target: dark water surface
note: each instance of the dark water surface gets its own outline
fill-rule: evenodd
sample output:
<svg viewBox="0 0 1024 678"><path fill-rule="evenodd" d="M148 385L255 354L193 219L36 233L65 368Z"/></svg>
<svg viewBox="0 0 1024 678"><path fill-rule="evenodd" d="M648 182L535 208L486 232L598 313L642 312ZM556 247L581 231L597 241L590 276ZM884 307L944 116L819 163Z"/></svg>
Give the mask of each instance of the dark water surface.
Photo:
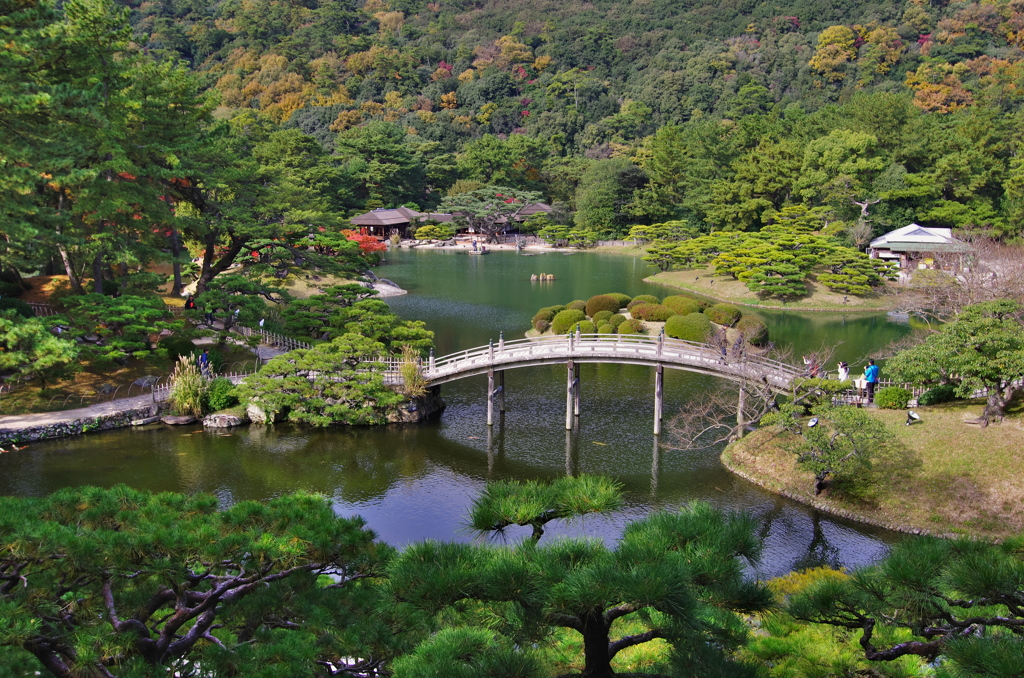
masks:
<svg viewBox="0 0 1024 678"><path fill-rule="evenodd" d="M565 373L562 365L512 370L506 373L506 413L490 432L485 424L485 377L475 377L443 386L447 409L439 420L414 426L318 430L288 426L242 429L217 434L190 427L116 431L36 444L18 454L0 455L0 494L39 496L65 486L126 484L143 489L215 493L226 504L242 499L262 499L297 490L315 491L331 497L340 515L361 514L383 539L399 546L422 538L471 539L462 524L468 505L489 479L551 478L566 473L606 473L618 478L627 488L627 506L620 512L549 530L554 534L586 534L615 539L625 523L655 509L669 509L699 498L722 508L751 512L761 518L765 552L757 573L772 577L798 567L822 563L852 567L877 559L899 535L828 517L761 490L729 474L718 461L718 449L685 453L657 447L652 434L654 370L637 366L582 365L582 412L578 429L568 436L564 429ZM607 292L667 294L671 291L641 281L655 271L633 257L599 254L525 256L503 251L476 257L457 252L419 250L389 253L389 263L376 271L411 291L409 295L388 300L401 316L425 320L436 335L439 355L484 344L504 330L506 339L521 338L537 308ZM767 322L774 342L794 346L797 356L826 343L842 342L838 357L854 364L907 330L877 315L791 314L756 311ZM715 378L667 370L665 416L684 407L691 396L723 385ZM531 273L554 273L555 282L530 283Z"/></svg>

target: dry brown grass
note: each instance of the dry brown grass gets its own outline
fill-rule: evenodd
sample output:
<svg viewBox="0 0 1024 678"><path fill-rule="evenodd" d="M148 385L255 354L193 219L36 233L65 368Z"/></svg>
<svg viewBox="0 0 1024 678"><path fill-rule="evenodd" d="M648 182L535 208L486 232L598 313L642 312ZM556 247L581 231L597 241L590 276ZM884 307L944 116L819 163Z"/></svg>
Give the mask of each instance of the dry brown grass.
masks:
<svg viewBox="0 0 1024 678"><path fill-rule="evenodd" d="M871 414L888 424L894 435L905 443L920 463L879 473L872 502L858 502L836 495L814 497L812 475L795 467L794 435L764 429L727 448L722 462L764 487L807 503L814 503L827 510L857 516L876 523L943 534L967 534L990 537L1003 537L1024 531L1024 466L1020 452L1024 447L1024 417L1019 406L1004 422L983 429L963 423L978 416L982 404L960 402L916 409L923 421L905 427L905 411L871 410Z"/></svg>
<svg viewBox="0 0 1024 678"><path fill-rule="evenodd" d="M849 296L844 304L844 295L832 292L813 280L807 281L811 294L798 300L785 302L775 299L762 299L746 288L746 284L728 276L714 275L712 268L664 272L650 277L644 281L681 289L724 302L763 308L852 312L889 310L893 304L893 298L883 294L874 294L863 297Z"/></svg>

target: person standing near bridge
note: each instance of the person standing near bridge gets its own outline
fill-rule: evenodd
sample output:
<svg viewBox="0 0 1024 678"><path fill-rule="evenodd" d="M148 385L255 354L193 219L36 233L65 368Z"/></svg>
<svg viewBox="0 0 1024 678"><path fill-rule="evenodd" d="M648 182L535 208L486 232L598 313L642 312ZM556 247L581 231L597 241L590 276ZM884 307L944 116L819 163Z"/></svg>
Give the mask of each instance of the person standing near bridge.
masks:
<svg viewBox="0 0 1024 678"><path fill-rule="evenodd" d="M873 403L874 393L876 386L879 380L879 375L880 369L872 358L868 360L868 365L865 369L864 378L866 384L867 400L868 404Z"/></svg>

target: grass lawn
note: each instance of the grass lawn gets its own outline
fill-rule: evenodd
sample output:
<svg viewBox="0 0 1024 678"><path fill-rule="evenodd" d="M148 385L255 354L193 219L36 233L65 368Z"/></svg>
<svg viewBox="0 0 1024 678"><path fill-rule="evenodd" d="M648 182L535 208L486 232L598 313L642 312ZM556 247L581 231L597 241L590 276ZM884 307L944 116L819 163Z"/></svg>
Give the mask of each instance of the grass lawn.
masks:
<svg viewBox="0 0 1024 678"><path fill-rule="evenodd" d="M876 293L863 297L847 296L844 303L844 295L832 292L812 279L806 282L811 294L799 299L785 302L775 299L762 299L748 289L744 283L728 276L714 275L713 269L709 268L664 272L648 277L644 281L685 290L720 301L749 306L785 310L826 311L854 312L859 311L883 311L891 308L894 297Z"/></svg>
<svg viewBox="0 0 1024 678"><path fill-rule="evenodd" d="M982 400L915 408L923 421L905 427L906 411L869 410L870 414L885 422L911 452L911 460L899 463L888 461L888 468L876 468L877 486L871 500L855 501L836 495L813 496L813 475L795 467L794 435L774 429L760 430L726 449L721 458L726 466L765 488L831 512L905 530L919 530L937 534L963 534L1001 538L1024 531L1024 465L1021 452L1024 448L1024 405L1016 404L1002 423L982 428L965 424L965 420L978 418L983 405Z"/></svg>

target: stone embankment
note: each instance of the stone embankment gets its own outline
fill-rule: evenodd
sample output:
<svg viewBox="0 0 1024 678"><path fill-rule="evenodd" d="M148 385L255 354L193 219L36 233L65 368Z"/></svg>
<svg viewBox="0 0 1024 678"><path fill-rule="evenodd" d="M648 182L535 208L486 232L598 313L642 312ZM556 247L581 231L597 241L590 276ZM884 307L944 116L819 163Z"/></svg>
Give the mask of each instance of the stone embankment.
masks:
<svg viewBox="0 0 1024 678"><path fill-rule="evenodd" d="M67 411L4 417L0 418L0 448L34 441L65 437L90 432L107 430L134 425L152 420L159 414L160 404L154 403L151 394Z"/></svg>

